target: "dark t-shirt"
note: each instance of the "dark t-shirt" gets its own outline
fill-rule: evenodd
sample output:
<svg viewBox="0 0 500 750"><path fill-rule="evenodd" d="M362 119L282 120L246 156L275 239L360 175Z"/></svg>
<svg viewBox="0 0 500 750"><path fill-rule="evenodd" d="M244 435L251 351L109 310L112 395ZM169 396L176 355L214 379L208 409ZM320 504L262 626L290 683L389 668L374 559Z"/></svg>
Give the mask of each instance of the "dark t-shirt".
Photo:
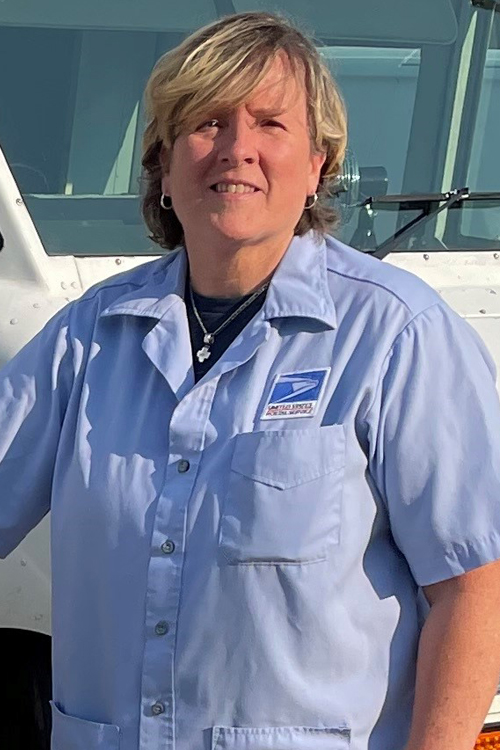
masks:
<svg viewBox="0 0 500 750"><path fill-rule="evenodd" d="M200 363L195 353L204 346L204 334L193 310L187 280L185 293L185 297L190 333L195 382L199 381L211 367L222 355L232 342L259 310L263 305L265 298L265 290L241 312L236 316L234 320L215 336L215 341L210 347L210 357ZM194 303L206 329L210 333L216 330L245 300L249 299L250 295L234 298L224 298L206 297L198 294L193 290Z"/></svg>

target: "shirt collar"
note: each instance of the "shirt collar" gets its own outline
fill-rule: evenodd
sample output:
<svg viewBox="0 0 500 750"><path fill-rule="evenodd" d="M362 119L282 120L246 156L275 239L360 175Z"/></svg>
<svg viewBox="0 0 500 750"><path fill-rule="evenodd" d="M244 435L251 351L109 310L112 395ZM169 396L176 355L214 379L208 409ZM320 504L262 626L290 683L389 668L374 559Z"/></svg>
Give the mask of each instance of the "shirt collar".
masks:
<svg viewBox="0 0 500 750"><path fill-rule="evenodd" d="M290 317L310 318L321 321L329 328L336 328L336 313L327 280L326 243L323 238L317 239L311 231L302 237L294 237L272 278L263 308L263 315L266 320ZM175 253L175 257L169 261L167 267L159 269L146 284L116 300L101 313L102 316L125 314L161 319L179 299L184 297L187 258L185 250L181 249Z"/></svg>
<svg viewBox="0 0 500 750"><path fill-rule="evenodd" d="M263 310L265 319L292 317L311 318L323 322L328 328L336 328L336 316L335 307L327 281L326 241L322 238L317 238L311 231L301 237L294 237L274 274L266 296Z"/></svg>

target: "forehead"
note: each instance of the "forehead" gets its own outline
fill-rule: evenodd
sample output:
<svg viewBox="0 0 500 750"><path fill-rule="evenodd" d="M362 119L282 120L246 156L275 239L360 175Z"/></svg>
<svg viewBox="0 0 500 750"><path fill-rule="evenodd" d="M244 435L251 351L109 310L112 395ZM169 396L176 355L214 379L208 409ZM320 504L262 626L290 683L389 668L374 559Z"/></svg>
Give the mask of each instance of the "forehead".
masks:
<svg viewBox="0 0 500 750"><path fill-rule="evenodd" d="M278 53L259 82L253 85L251 81L243 76L238 76L232 81L227 82L224 87L217 87L208 96L206 92L201 93L201 100L193 102L193 106L179 112L177 121L178 129L172 139L172 143L180 135L185 135L198 125L202 119L234 112L243 106L252 116L271 116L286 115L301 127L307 127L308 123L307 101L304 71L300 61L291 63L285 53Z"/></svg>
<svg viewBox="0 0 500 750"><path fill-rule="evenodd" d="M305 109L306 97L303 72L298 67L294 70L289 60L283 55L278 55L275 59L267 73L257 86L250 92L245 103L251 109L255 108L260 111L284 111Z"/></svg>

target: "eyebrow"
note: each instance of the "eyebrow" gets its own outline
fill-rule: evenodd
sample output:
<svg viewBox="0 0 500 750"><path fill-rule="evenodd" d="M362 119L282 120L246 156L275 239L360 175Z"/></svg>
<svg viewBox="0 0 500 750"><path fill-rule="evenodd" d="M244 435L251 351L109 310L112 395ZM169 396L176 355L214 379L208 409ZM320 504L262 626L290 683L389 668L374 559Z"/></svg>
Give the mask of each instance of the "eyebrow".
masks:
<svg viewBox="0 0 500 750"><path fill-rule="evenodd" d="M277 108L261 108L257 109L249 108L252 115L260 117L278 117L282 115L288 113L286 108L281 109Z"/></svg>

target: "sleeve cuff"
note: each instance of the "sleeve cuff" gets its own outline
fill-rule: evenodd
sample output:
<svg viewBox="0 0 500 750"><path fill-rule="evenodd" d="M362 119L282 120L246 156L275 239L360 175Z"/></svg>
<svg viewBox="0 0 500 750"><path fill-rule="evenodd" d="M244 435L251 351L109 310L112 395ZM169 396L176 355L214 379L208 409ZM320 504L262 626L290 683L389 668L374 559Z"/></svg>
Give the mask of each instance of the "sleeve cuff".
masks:
<svg viewBox="0 0 500 750"><path fill-rule="evenodd" d="M454 542L447 546L442 548L441 554L429 555L426 559L418 560L408 560L411 569L416 582L420 586L425 586L459 576L492 562L500 559L500 534L495 531L481 539L467 540L460 542Z"/></svg>

